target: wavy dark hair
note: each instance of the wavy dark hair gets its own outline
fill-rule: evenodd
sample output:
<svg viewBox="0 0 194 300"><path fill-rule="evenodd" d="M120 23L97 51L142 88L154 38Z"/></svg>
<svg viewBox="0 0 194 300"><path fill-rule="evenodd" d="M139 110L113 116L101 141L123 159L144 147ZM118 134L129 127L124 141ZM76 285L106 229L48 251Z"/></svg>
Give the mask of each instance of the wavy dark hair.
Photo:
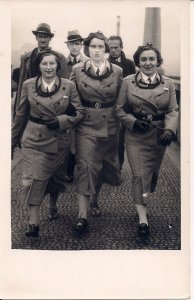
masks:
<svg viewBox="0 0 194 300"><path fill-rule="evenodd" d="M163 58L162 58L160 53L158 49L150 43L149 42L144 46L139 46L137 50L136 51L133 56L134 62L137 67L139 67L139 60L141 53L147 50L152 50L156 53L157 57L157 61L158 67L163 63Z"/></svg>
<svg viewBox="0 0 194 300"><path fill-rule="evenodd" d="M51 50L44 50L46 51L41 51L38 55L35 62L36 67L40 75L41 71L40 73L40 64L45 56L54 55L56 59L57 65L57 72L61 69L61 65L59 57L55 51Z"/></svg>
<svg viewBox="0 0 194 300"><path fill-rule="evenodd" d="M95 38L96 38L104 41L105 45L105 52L108 53L109 53L109 49L108 40L102 32L98 31L97 32L93 32L89 34L87 38L85 38L83 42L84 47L83 51L84 49L84 54L89 57L90 57L89 52L89 48L88 50L91 40Z"/></svg>

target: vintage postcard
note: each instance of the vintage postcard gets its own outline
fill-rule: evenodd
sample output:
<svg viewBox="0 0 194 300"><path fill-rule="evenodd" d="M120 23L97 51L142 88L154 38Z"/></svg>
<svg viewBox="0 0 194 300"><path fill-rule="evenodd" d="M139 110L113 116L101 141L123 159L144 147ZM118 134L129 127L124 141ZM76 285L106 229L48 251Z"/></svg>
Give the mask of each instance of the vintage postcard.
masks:
<svg viewBox="0 0 194 300"><path fill-rule="evenodd" d="M190 182L190 91L190 0L163 0L119 0L91 1L87 0L25 1L0 0L1 27L0 70L2 97L0 117L2 130L1 154L1 221L0 234L2 242L0 249L0 298L5 299L188 299L190 295Z"/></svg>

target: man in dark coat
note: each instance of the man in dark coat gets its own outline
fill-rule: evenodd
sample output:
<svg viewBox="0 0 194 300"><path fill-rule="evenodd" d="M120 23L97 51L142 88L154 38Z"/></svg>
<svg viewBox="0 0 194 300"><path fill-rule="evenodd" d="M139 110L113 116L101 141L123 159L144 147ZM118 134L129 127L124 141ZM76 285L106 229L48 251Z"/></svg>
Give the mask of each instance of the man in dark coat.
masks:
<svg viewBox="0 0 194 300"><path fill-rule="evenodd" d="M125 55L122 49L123 49L123 42L120 36L110 36L108 40L110 50L108 59L109 61L110 62L119 66L123 69L123 78L136 72L135 65L132 60L128 59ZM124 160L124 154L125 148L124 143L125 127L123 126L122 125L119 134L119 145L118 152L119 156L120 168L121 170Z"/></svg>

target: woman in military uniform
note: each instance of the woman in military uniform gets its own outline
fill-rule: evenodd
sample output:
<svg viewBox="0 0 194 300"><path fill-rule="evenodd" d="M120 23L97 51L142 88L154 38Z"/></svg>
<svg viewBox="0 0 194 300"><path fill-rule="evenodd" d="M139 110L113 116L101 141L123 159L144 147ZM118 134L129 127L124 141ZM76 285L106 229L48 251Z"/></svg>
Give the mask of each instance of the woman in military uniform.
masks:
<svg viewBox="0 0 194 300"><path fill-rule="evenodd" d="M92 209L91 211L93 215L98 215L100 212L97 202L98 194L103 180L112 185L120 185L120 177L118 157L118 137L119 123L114 114L114 110L118 94L122 81L122 69L119 67L108 62L105 58L105 53L108 52L108 45L107 40L103 33L99 32L90 33L84 41L85 53L90 59L75 65L70 79L75 82L82 104L85 109L85 115L76 129L76 136L75 140L76 146L77 178L76 183L77 187L79 207L78 220L75 229L76 234L81 234L86 231L88 227L87 214L90 196L92 199Z"/></svg>
<svg viewBox="0 0 194 300"><path fill-rule="evenodd" d="M139 217L138 234L143 237L149 236L149 228L147 216L147 205L149 201L150 193L154 192L156 187L159 171L166 148L171 143L175 136L177 127L178 117L178 111L174 85L171 79L160 74L157 68L162 64L163 60L158 49L148 42L146 46L140 46L134 54L134 61L136 65L140 70L134 75L130 75L124 79L119 95L115 111L117 116L126 127L126 133L125 137L127 157L133 174L133 190L134 200Z"/></svg>
<svg viewBox="0 0 194 300"><path fill-rule="evenodd" d="M57 73L60 68L60 62L55 52L49 51L41 52L37 60L40 71L40 76L26 80L23 85L20 104L17 110L12 129L12 152L18 144L21 132L24 130L22 141L23 167L23 183L27 207L29 215L29 228L25 236L38 236L39 231L38 218L40 206L46 193L50 193L51 209L51 218L56 212L56 204L58 193L64 191L64 186L66 171L64 167L64 163L68 158L70 143L70 136L69 134L71 127L75 126L83 117L83 109L74 83L66 79L58 77ZM75 110L77 116L71 116L67 114L70 104ZM29 120L25 128L26 119L30 119Z"/></svg>

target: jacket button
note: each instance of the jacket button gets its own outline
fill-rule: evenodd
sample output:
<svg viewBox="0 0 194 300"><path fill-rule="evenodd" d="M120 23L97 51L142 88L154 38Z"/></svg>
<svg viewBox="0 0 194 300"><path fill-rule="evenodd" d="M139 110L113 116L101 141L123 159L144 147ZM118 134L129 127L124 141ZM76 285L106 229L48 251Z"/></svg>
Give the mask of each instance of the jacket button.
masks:
<svg viewBox="0 0 194 300"><path fill-rule="evenodd" d="M101 116L104 118L106 118L106 115Z"/></svg>
<svg viewBox="0 0 194 300"><path fill-rule="evenodd" d="M60 101L59 100L58 105L60 105Z"/></svg>
<svg viewBox="0 0 194 300"><path fill-rule="evenodd" d="M41 133L40 135L39 133L39 137L42 137Z"/></svg>
<svg viewBox="0 0 194 300"><path fill-rule="evenodd" d="M55 134L54 137L57 137L57 134Z"/></svg>
<svg viewBox="0 0 194 300"><path fill-rule="evenodd" d="M87 87L87 84L84 84L84 87Z"/></svg>
<svg viewBox="0 0 194 300"><path fill-rule="evenodd" d="M63 87L63 90L65 90L65 87Z"/></svg>
<svg viewBox="0 0 194 300"><path fill-rule="evenodd" d="M36 101L36 105L39 105L38 101L37 103Z"/></svg>
<svg viewBox="0 0 194 300"><path fill-rule="evenodd" d="M88 115L88 118L90 118L90 115Z"/></svg>

